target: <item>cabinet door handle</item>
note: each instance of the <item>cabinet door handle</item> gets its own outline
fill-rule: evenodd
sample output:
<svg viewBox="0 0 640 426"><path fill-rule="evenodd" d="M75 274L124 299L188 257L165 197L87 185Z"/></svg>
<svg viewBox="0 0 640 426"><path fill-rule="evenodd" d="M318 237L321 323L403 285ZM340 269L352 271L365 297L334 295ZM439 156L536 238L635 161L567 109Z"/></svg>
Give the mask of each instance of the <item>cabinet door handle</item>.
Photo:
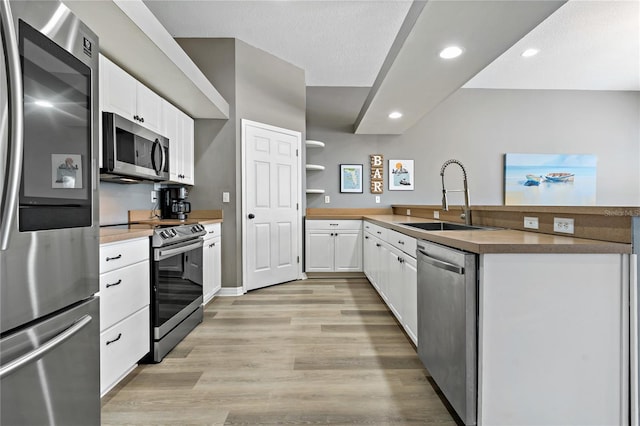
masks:
<svg viewBox="0 0 640 426"><path fill-rule="evenodd" d="M109 345L121 339L122 335L122 333L119 333L117 337L114 339L106 342L106 345Z"/></svg>
<svg viewBox="0 0 640 426"><path fill-rule="evenodd" d="M377 234L381 234L381 231L377 231Z"/></svg>
<svg viewBox="0 0 640 426"><path fill-rule="evenodd" d="M367 236L365 236L365 239L369 239L369 237Z"/></svg>
<svg viewBox="0 0 640 426"><path fill-rule="evenodd" d="M398 243L404 245L405 244L404 241L398 241Z"/></svg>
<svg viewBox="0 0 640 426"><path fill-rule="evenodd" d="M106 288L108 288L119 285L122 283L122 279L119 279L117 282L108 284L107 283Z"/></svg>
<svg viewBox="0 0 640 426"><path fill-rule="evenodd" d="M211 234L215 233L215 231L210 231L207 233Z"/></svg>
<svg viewBox="0 0 640 426"><path fill-rule="evenodd" d="M107 262L111 260L117 260L123 257L122 256L120 253L119 255L118 255L114 257L107 257L106 260Z"/></svg>
<svg viewBox="0 0 640 426"><path fill-rule="evenodd" d="M377 243L376 242L376 247L381 247L381 244Z"/></svg>

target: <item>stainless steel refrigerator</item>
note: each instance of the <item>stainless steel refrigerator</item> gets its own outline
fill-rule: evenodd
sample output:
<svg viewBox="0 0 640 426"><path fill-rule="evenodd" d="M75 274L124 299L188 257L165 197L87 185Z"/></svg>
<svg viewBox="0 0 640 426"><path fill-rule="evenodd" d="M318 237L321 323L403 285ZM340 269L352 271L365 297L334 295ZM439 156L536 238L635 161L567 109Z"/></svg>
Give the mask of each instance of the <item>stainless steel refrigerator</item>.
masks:
<svg viewBox="0 0 640 426"><path fill-rule="evenodd" d="M97 176L96 160L98 133L98 40L95 34L73 16L63 4L57 1L16 1L0 0L0 31L2 46L0 55L0 425L96 425L100 423L99 370L99 305L97 297L99 276L98 265L99 248Z"/></svg>

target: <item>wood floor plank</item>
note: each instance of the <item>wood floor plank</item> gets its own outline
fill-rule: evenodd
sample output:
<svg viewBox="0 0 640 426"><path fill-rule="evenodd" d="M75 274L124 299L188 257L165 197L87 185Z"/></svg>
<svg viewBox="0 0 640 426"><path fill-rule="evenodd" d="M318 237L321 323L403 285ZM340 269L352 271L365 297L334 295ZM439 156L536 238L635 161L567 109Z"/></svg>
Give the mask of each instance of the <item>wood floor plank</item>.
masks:
<svg viewBox="0 0 640 426"><path fill-rule="evenodd" d="M249 425L431 425L454 426L456 422L441 400L409 339L368 281L360 277L334 279L323 277L273 286L237 297L215 298L205 309L204 321L159 364L141 365L102 399L102 425Z"/></svg>

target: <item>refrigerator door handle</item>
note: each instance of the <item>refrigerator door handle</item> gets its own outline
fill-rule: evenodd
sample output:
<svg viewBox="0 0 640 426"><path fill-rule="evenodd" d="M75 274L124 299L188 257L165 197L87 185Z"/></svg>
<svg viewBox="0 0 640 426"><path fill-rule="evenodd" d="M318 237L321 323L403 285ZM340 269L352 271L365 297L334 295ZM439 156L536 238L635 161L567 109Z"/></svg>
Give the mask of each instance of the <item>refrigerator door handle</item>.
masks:
<svg viewBox="0 0 640 426"><path fill-rule="evenodd" d="M92 321L92 317L86 314L76 321L69 327L42 345L30 352L4 365L0 369L0 379L1 379L28 364L37 360L49 352L62 344L73 336Z"/></svg>
<svg viewBox="0 0 640 426"><path fill-rule="evenodd" d="M5 184L6 191L2 195L0 207L2 209L0 223L0 250L7 250L10 232L16 210L22 165L23 141L23 103L22 80L19 50L13 19L8 0L0 0L0 18L2 22L3 37L5 41L4 49L7 55L6 60L8 82L7 86L9 94L8 104L10 111L11 122L8 131L7 161L8 165L3 165L4 170L9 170Z"/></svg>

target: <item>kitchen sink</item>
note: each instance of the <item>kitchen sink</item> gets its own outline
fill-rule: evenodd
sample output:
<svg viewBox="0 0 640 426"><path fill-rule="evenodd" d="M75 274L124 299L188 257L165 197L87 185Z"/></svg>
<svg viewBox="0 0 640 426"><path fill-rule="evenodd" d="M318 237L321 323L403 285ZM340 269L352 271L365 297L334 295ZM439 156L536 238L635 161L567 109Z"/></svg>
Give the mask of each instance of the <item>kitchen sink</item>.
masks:
<svg viewBox="0 0 640 426"><path fill-rule="evenodd" d="M499 228L476 226L455 223L441 222L432 222L430 223L402 223L402 225L417 228L422 230L431 231L444 231L467 230L494 230Z"/></svg>

